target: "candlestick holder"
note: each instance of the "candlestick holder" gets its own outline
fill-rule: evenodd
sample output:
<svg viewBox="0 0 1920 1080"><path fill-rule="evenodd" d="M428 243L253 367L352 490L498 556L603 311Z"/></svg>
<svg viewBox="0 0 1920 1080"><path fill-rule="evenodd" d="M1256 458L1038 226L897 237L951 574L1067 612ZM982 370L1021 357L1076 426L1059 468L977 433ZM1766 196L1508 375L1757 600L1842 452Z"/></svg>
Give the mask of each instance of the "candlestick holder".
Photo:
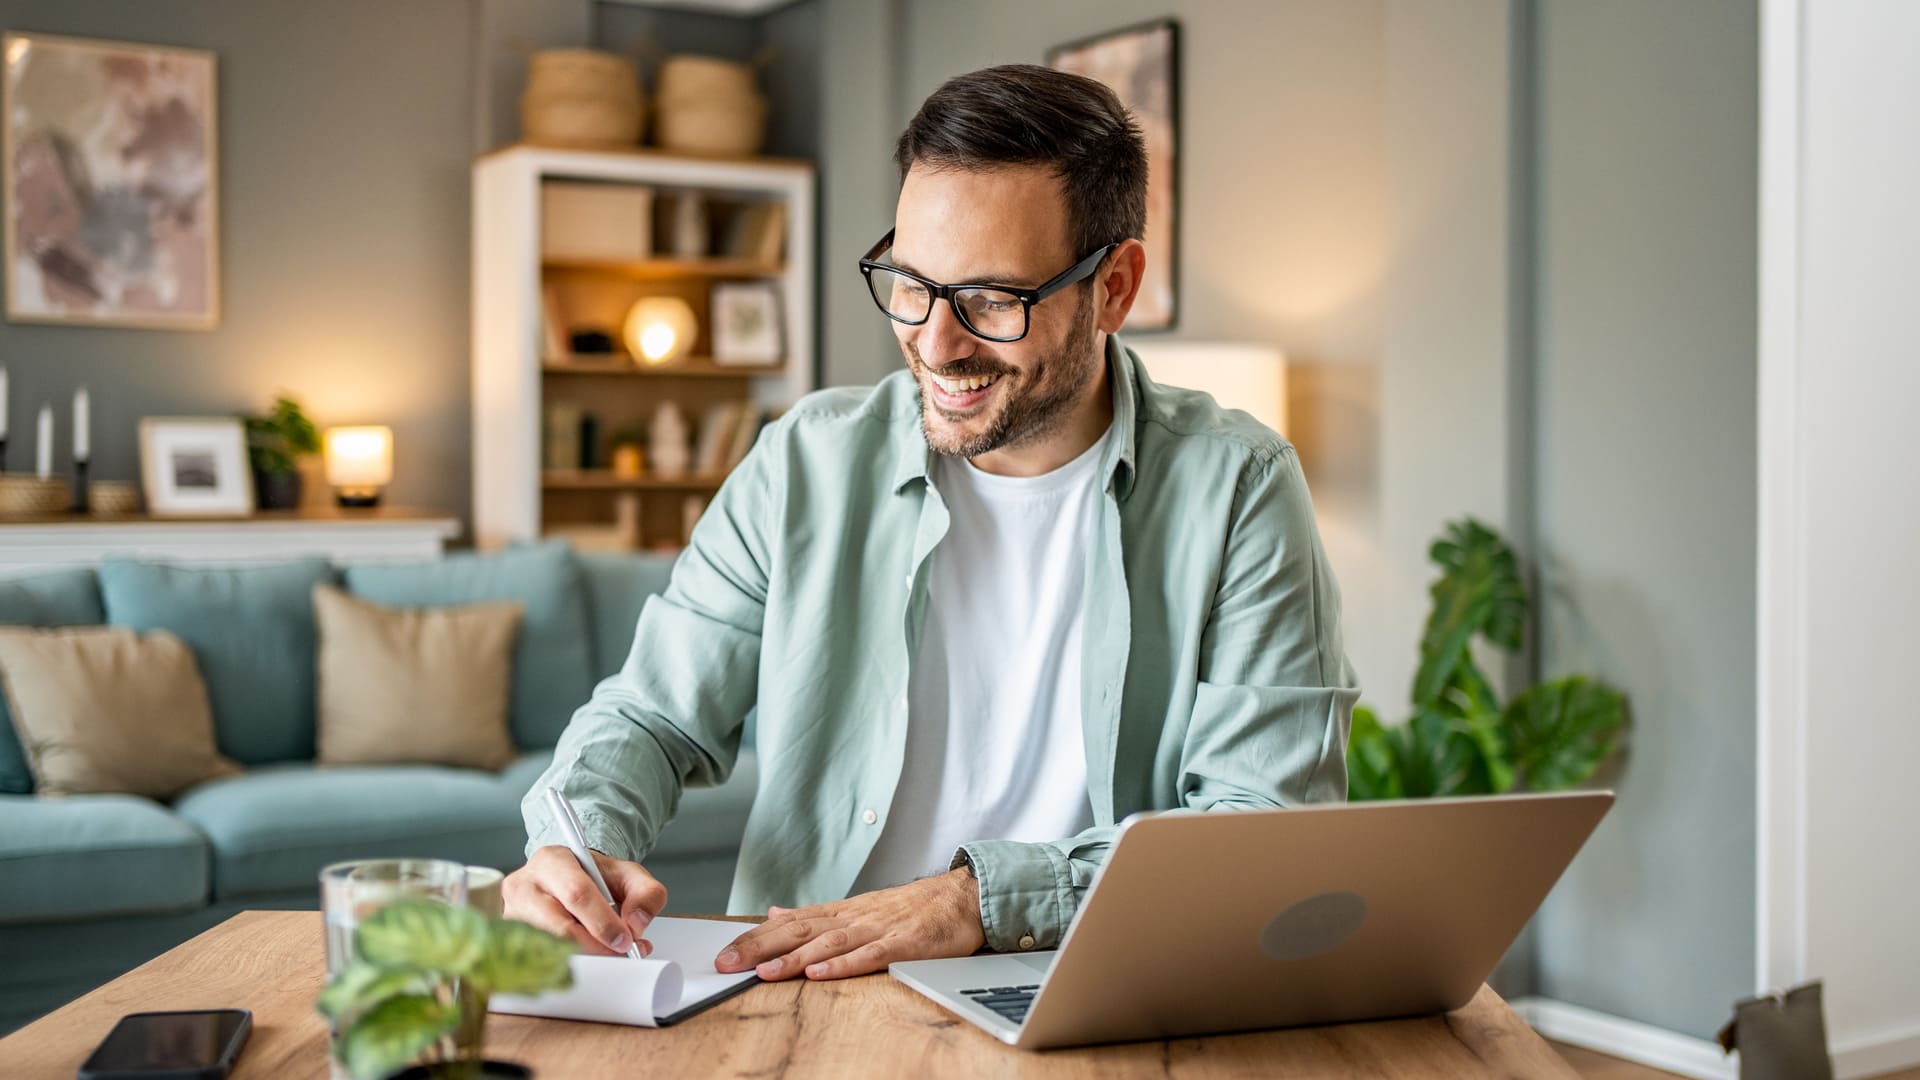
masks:
<svg viewBox="0 0 1920 1080"><path fill-rule="evenodd" d="M84 459L76 459L73 464L74 476L71 491L70 513L85 514L89 512L88 480L88 461Z"/></svg>

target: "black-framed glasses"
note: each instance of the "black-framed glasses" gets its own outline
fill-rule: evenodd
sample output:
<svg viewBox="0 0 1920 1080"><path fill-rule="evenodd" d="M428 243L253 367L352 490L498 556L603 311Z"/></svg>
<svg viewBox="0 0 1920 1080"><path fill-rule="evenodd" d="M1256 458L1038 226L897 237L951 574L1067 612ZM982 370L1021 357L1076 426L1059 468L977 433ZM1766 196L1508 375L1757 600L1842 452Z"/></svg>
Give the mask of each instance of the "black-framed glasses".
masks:
<svg viewBox="0 0 1920 1080"><path fill-rule="evenodd" d="M891 230L858 262L874 301L889 318L907 325L922 325L930 316L936 300L947 300L961 324L971 333L986 340L1003 343L1020 340L1029 332L1031 306L1092 275L1117 244L1108 244L1083 257L1071 267L1034 289L995 283L941 284L878 260L891 247L895 232Z"/></svg>

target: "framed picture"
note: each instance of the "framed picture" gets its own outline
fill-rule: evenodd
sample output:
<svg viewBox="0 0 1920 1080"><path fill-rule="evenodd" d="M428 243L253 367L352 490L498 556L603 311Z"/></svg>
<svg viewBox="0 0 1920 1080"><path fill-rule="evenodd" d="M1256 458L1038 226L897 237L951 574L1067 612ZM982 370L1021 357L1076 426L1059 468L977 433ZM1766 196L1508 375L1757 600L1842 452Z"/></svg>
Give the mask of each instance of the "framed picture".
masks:
<svg viewBox="0 0 1920 1080"><path fill-rule="evenodd" d="M1050 49L1045 56L1050 67L1094 78L1112 88L1137 121L1145 138L1149 168L1145 238L1146 266L1140 292L1124 326L1132 330L1170 330L1176 321L1178 276L1178 26L1174 20L1164 19L1112 31Z"/></svg>
<svg viewBox="0 0 1920 1080"><path fill-rule="evenodd" d="M253 489L243 423L233 418L149 418L141 420L140 431L143 481L148 511L155 516L208 517L248 516L253 510Z"/></svg>
<svg viewBox="0 0 1920 1080"><path fill-rule="evenodd" d="M776 366L785 358L779 289L771 282L749 283L720 283L713 287L710 306L714 362L726 366Z"/></svg>
<svg viewBox="0 0 1920 1080"><path fill-rule="evenodd" d="M6 312L8 320L198 330L215 327L218 315L217 164L215 58L212 52L9 32L4 38L4 133L0 135L0 182L4 189Z"/></svg>

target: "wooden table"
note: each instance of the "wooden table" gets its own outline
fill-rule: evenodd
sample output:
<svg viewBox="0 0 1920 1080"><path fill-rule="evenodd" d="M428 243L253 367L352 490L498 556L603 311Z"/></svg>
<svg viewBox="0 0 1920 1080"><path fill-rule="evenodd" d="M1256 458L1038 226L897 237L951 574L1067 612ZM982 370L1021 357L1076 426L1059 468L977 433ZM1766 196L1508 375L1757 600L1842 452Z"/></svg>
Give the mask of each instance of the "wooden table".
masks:
<svg viewBox="0 0 1920 1080"><path fill-rule="evenodd" d="M506 1016L489 1018L489 1056L530 1064L542 1080L583 1080L615 1076L779 1078L876 1076L883 1077L1445 1077L1574 1078L1574 1072L1486 986L1468 1005L1445 1016L1039 1052L1009 1048L883 974L835 982L789 982L756 987L674 1027L655 1030ZM328 1076L325 1026L312 1005L324 978L321 929L317 912L245 912L1 1040L0 1075L12 1080L71 1080L83 1059L125 1012L242 1006L253 1011L255 1027L234 1076L318 1080Z"/></svg>

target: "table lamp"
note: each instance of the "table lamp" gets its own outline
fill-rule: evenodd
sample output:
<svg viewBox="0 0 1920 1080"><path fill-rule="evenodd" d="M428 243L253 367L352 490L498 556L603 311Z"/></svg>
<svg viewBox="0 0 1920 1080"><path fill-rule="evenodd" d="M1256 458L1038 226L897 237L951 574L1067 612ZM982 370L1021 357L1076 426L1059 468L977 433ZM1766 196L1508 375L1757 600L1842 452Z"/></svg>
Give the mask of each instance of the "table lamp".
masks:
<svg viewBox="0 0 1920 1080"><path fill-rule="evenodd" d="M698 323L695 313L686 300L675 296L656 296L639 299L630 309L623 328L623 337L629 353L635 362L650 366L670 363L690 352L698 337Z"/></svg>
<svg viewBox="0 0 1920 1080"><path fill-rule="evenodd" d="M1277 347L1247 343L1175 342L1127 342L1139 356L1151 378L1157 383L1207 392L1224 408L1243 410L1284 437L1286 433L1287 375L1284 354Z"/></svg>
<svg viewBox="0 0 1920 1080"><path fill-rule="evenodd" d="M325 465L328 482L335 490L337 503L343 507L373 507L379 504L382 488L392 479L392 433L387 426L356 426L327 429L324 438Z"/></svg>

